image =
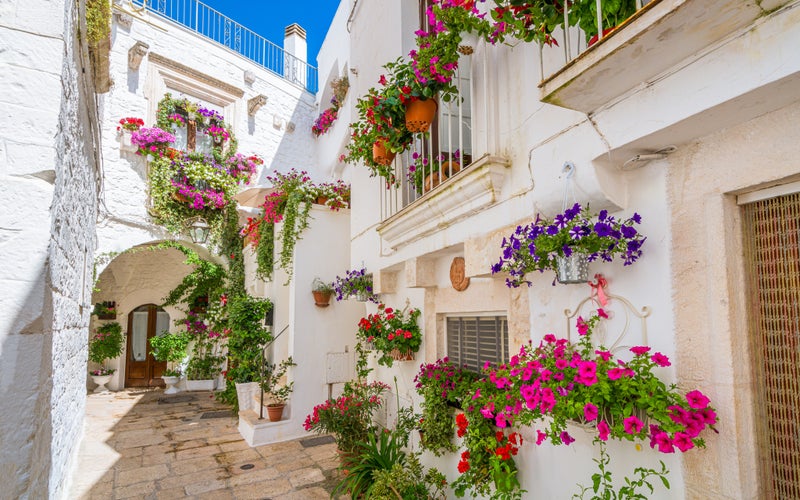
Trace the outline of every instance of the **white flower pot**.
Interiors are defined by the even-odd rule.
[[[175,394],[180,392],[180,389],[175,386],[181,381],[181,377],[169,376],[161,376],[167,386],[164,393],[167,394]]]
[[[99,386],[94,389],[94,393],[98,393],[109,392],[109,391],[105,386],[111,379],[113,375],[92,375],[93,382]]]
[[[186,379],[186,387],[187,391],[213,391],[215,387],[215,382],[213,379],[201,380],[192,380]]]
[[[132,131],[122,129],[120,137],[120,150],[127,152],[135,152],[139,148],[131,142]]]

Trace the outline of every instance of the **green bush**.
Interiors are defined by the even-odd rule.
[[[101,364],[107,359],[112,359],[117,357],[121,354],[123,341],[122,329],[120,324],[116,322],[109,322],[97,328],[95,335],[89,342],[89,360],[96,363]]]

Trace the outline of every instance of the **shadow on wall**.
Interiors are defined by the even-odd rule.
[[[17,292],[5,298],[18,300],[16,314],[10,322],[0,345],[0,476],[4,478],[0,490],[0,498],[20,498],[36,492],[46,492],[50,473],[50,448],[52,437],[52,416],[50,412],[50,395],[52,387],[52,335],[44,325],[52,325],[52,305],[47,297],[45,281],[46,261],[43,257],[35,266],[27,265],[28,269],[39,269],[35,282],[31,282],[27,292],[19,293],[22,284],[17,281]]]

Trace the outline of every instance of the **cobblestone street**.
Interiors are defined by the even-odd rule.
[[[69,499],[112,499],[132,498],[165,499],[181,498],[238,499],[327,499],[335,486],[338,462],[335,444],[327,435],[250,448],[237,431],[237,420],[227,407],[216,402],[209,392],[186,392],[166,397],[162,391],[128,391],[88,395],[84,435],[79,453],[78,464],[73,474]]]

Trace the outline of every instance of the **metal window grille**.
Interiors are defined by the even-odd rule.
[[[800,411],[800,261],[800,192],[742,205],[744,253],[748,282],[749,339],[753,361],[756,414],[756,434],[758,445],[764,498],[800,498],[800,421],[796,418]]]
[[[505,363],[508,358],[508,331],[507,318],[503,316],[474,316],[472,317],[446,317],[447,354],[451,361],[458,365],[465,365],[469,369],[476,372],[488,361],[493,364]]]

